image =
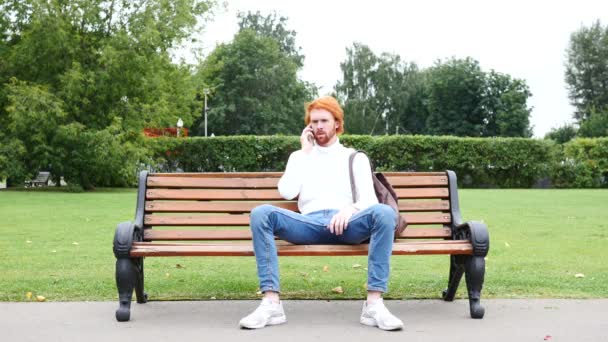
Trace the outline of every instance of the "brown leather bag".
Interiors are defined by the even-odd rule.
[[[376,196],[379,202],[380,203],[388,205],[394,209],[397,214],[396,217],[397,217],[395,225],[395,239],[404,231],[407,226],[407,223],[403,216],[399,213],[398,198],[394,190],[384,175],[379,172],[375,172],[371,164],[371,159],[370,164],[373,184]],[[357,194],[356,186],[354,181],[353,166],[354,158],[358,152],[366,155],[366,153],[362,151],[354,151],[349,158],[349,171],[353,203],[356,202]]]

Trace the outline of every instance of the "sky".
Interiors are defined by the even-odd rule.
[[[478,61],[484,71],[494,70],[526,81],[533,95],[527,103],[532,108],[531,121],[535,137],[543,137],[550,129],[572,122],[573,107],[569,103],[564,74],[567,49],[571,33],[585,26],[589,26],[599,19],[604,26],[608,24],[608,0],[549,1],[527,0],[426,0],[422,1],[396,0],[352,1],[338,0],[309,0],[305,1],[275,0],[231,0],[219,9],[198,38],[202,43],[203,53],[209,53],[219,42],[230,42],[238,29],[237,12],[259,11],[264,15],[274,12],[288,18],[287,27],[297,32],[296,45],[301,47],[306,59],[300,77],[321,87],[320,95],[329,94],[341,76],[340,63],[346,58],[346,48],[357,42],[368,45],[376,54],[387,52],[397,54],[406,62],[415,62],[421,69],[431,66],[439,59],[472,57]]]

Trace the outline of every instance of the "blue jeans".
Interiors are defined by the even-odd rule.
[[[252,210],[250,218],[254,249],[261,292],[271,291],[280,292],[278,259],[274,236],[295,244],[358,244],[370,238],[368,261],[368,275],[367,290],[386,292],[389,275],[396,214],[392,208],[383,204],[376,204],[353,215],[342,235],[338,236],[330,232],[327,225],[338,210],[322,210],[304,215],[285,209],[269,205],[261,205]]]

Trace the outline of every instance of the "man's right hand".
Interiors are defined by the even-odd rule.
[[[301,148],[304,153],[308,154],[311,152],[314,145],[313,143],[314,139],[314,135],[312,127],[312,125],[307,125],[302,132],[300,139],[301,144]]]

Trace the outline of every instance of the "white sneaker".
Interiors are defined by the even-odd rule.
[[[243,328],[254,329],[262,328],[268,325],[276,325],[286,323],[286,316],[283,309],[282,302],[274,303],[271,300],[264,298],[256,310],[239,321],[239,326]]]
[[[364,302],[361,315],[360,322],[362,324],[370,326],[376,326],[383,330],[398,330],[403,328],[403,322],[399,319],[390,313],[384,304],[382,299],[378,299],[372,304],[367,305],[367,302]]]

